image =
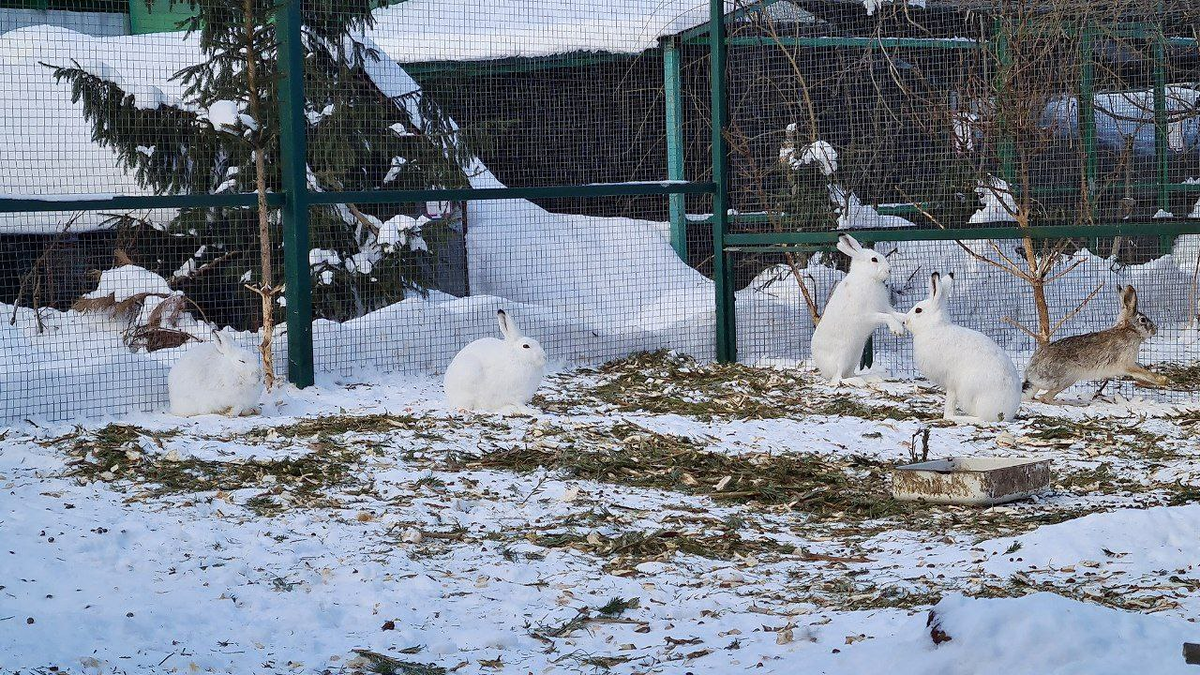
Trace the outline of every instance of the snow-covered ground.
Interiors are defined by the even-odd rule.
[[[675,257],[658,222],[552,213],[522,200],[471,203],[468,250],[473,296],[413,298],[346,323],[314,325],[320,387],[275,395],[259,418],[182,420],[164,415],[166,372],[187,346],[148,353],[127,347],[124,322],[102,315],[0,306],[0,419],[18,421],[0,439],[0,671],[169,672],[697,672],[860,673],[886,662],[895,673],[1186,673],[1179,646],[1200,638],[1191,621],[1200,607],[1200,574],[1194,567],[1199,526],[1196,415],[1156,398],[1095,403],[1087,408],[1026,407],[1022,418],[998,428],[946,427],[934,422],[939,398],[918,382],[895,380],[831,392],[804,371],[706,365],[659,354],[588,372],[567,369],[642,350],[673,349],[704,359],[713,354],[713,283]],[[0,134],[27,141],[1,150],[0,194],[139,194],[137,183],[91,137],[66,87],[53,84],[41,62],[71,62],[120,80],[148,105],[179,99],[169,74],[196,59],[196,46],[171,36],[93,40],[63,30],[36,28],[0,35],[0,64],[18,85],[0,98]],[[1200,355],[1188,322],[1195,309],[1196,242],[1184,238],[1174,255],[1129,267],[1087,253],[1049,292],[1052,314],[1061,318],[1104,285],[1064,332],[1104,327],[1114,317],[1113,286],[1132,282],[1161,332],[1142,353],[1147,362],[1194,363]],[[494,330],[494,310],[504,306],[564,370],[548,384],[535,418],[472,417],[445,409],[435,377],[457,348]],[[1054,490],[1033,501],[985,510],[901,505],[887,498],[887,469],[910,458],[913,434],[932,424],[932,455],[1048,455],[1055,461]],[[1029,342],[1002,318],[1030,323],[1032,304],[1011,277],[948,242],[889,245],[895,305],[903,310],[924,295],[923,277],[932,271],[958,271],[957,318],[995,337],[1020,360]],[[795,365],[805,358],[812,324],[789,269],[769,269],[736,297],[741,354],[746,363]],[[647,7],[645,26],[607,24],[614,10],[601,3],[535,24],[512,46],[492,39],[478,58],[562,51],[562,37],[588,25],[607,50],[638,51],[704,8],[688,0]],[[19,214],[0,219],[0,233],[58,231],[66,214]],[[911,376],[906,340],[879,335],[879,371]],[[821,304],[842,273],[815,257],[803,272]],[[381,62],[371,76],[393,96],[416,86],[395,63]],[[389,28],[386,16],[374,35],[389,51],[430,48]],[[168,294],[159,281],[125,269],[117,291]],[[459,37],[490,31],[508,15],[498,10],[487,27],[443,22]],[[176,328],[204,339],[212,326],[183,315]],[[401,3],[391,12],[433,12],[443,5]],[[29,100],[37,101],[46,125],[30,125]],[[478,165],[475,187],[500,184]],[[999,254],[983,242],[966,242],[986,258]],[[860,203],[848,220],[877,217]],[[79,230],[99,227],[99,216],[75,223]]]
[[[998,428],[940,426],[936,394],[898,380],[830,391],[805,371],[703,365],[654,354],[592,371],[564,372],[548,381],[533,418],[465,415],[445,409],[436,379],[399,375],[365,387],[327,378],[315,389],[274,394],[260,417],[179,419],[156,413],[72,425],[20,425],[4,431],[0,446],[0,670],[79,672],[378,672],[861,673],[885,663],[894,673],[1187,673],[1181,643],[1199,640],[1200,570],[1195,569],[1200,522],[1197,414],[1154,403],[1118,400],[1085,408],[1026,407],[1022,418]],[[1034,500],[985,510],[902,505],[887,498],[887,469],[910,458],[913,432],[932,423],[931,455],[1049,456],[1056,472],[1052,491]]]

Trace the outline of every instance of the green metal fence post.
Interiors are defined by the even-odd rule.
[[[1154,73],[1154,112],[1156,177],[1158,200],[1158,208],[1165,211],[1170,209],[1168,186],[1169,181],[1168,129],[1167,114],[1167,104],[1166,41],[1160,25],[1153,37]]]
[[[301,29],[301,0],[283,0],[277,10],[276,23],[279,45],[278,51],[281,94],[280,142],[281,146],[282,182],[285,198],[283,209],[286,313],[288,353],[288,379],[299,388],[314,384],[311,279],[309,264],[309,208],[307,178],[306,121],[304,113],[304,59]]]
[[[667,178],[672,181],[685,181],[683,116],[680,55],[678,38],[672,36],[663,40],[663,55],[667,157]],[[670,237],[671,243],[678,256],[684,261],[688,261],[687,248],[687,223],[685,207],[685,196],[681,194],[674,194],[669,197]]]
[[[1078,113],[1081,139],[1085,153],[1084,177],[1085,181],[1083,198],[1089,222],[1094,218],[1093,201],[1096,195],[1098,171],[1097,140],[1094,89],[1095,79],[1094,70],[1094,27],[1089,20],[1081,29],[1080,46],[1081,69],[1078,102]]]
[[[726,37],[723,0],[710,0],[710,38],[712,154],[713,181],[715,188],[713,195],[713,210],[714,282],[716,294],[716,354],[718,361],[725,363],[737,361],[733,276],[725,248],[725,239],[728,227],[728,149],[724,134],[728,118],[728,107],[726,65]]]

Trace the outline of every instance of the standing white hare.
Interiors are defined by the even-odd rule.
[[[236,417],[252,410],[258,405],[264,389],[264,384],[261,363],[257,356],[235,344],[231,337],[220,331],[214,332],[212,341],[197,346],[180,358],[168,375],[168,387],[171,412],[176,415],[187,416],[206,414],[225,414]]]
[[[903,316],[892,308],[886,283],[890,275],[890,266],[883,255],[870,248],[864,248],[850,235],[844,234],[839,237],[837,248],[851,259],[850,271],[836,286],[814,331],[811,342],[812,359],[820,374],[835,384],[854,375],[856,367],[860,360],[867,340],[878,326],[886,324],[895,335],[904,334]]]
[[[914,358],[917,366],[928,379],[946,390],[944,418],[959,419],[957,412],[960,408],[972,419],[986,422],[1013,420],[1021,401],[1021,380],[1011,359],[997,343],[980,332],[953,324],[946,311],[946,305],[953,286],[953,274],[943,278],[936,272],[930,278],[930,296],[913,307],[905,317],[905,322],[914,339]]]
[[[488,412],[533,414],[534,410],[529,405],[544,375],[546,354],[536,340],[524,336],[503,310],[498,310],[497,319],[504,340],[488,337],[473,341],[456,354],[444,375],[444,388],[448,403],[455,408]]]

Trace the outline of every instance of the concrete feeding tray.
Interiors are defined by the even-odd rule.
[[[1050,482],[1050,460],[1042,458],[1029,459],[985,457],[981,458],[965,457],[929,461],[897,467],[893,472],[892,492],[895,499],[906,501],[921,501],[931,503],[988,506],[1026,498],[1048,487]]]

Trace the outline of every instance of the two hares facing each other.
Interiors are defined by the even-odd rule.
[[[1128,375],[1141,382],[1160,386],[1169,383],[1167,378],[1148,370],[1136,362],[1141,343],[1157,334],[1157,327],[1148,317],[1139,311],[1136,291],[1131,285],[1119,289],[1121,311],[1115,324],[1106,330],[1069,337],[1038,347],[1029,363],[1022,389],[1025,395],[1043,402],[1051,402],[1058,393],[1079,381],[1105,379]]]
[[[890,274],[890,266],[883,255],[871,249],[862,247],[852,236],[842,234],[836,247],[851,259],[850,271],[836,286],[814,331],[811,341],[812,359],[821,376],[835,382],[852,377],[861,358],[866,341],[878,326],[886,323],[895,335],[903,335],[903,316],[892,308],[886,283]]]
[[[475,340],[459,351],[448,367],[444,377],[444,388],[448,403],[455,408],[502,413],[530,413],[534,411],[528,406],[543,377],[546,361],[545,352],[537,341],[524,336],[503,310],[498,310],[497,319],[504,340],[489,337]]]
[[[227,414],[236,417],[252,410],[258,405],[264,389],[263,375],[260,361],[254,354],[237,346],[230,337],[221,332],[215,332],[213,341],[196,346],[183,356],[170,371],[168,378],[168,389],[171,412],[176,415],[187,416],[206,414]]]
[[[943,278],[935,272],[930,278],[930,296],[913,307],[905,317],[905,323],[914,339],[914,361],[927,378],[946,390],[944,418],[953,419],[960,408],[969,416],[988,422],[1013,420],[1021,401],[1020,377],[1011,359],[992,339],[977,331],[953,324],[946,311],[946,305],[953,286],[953,274]]]

